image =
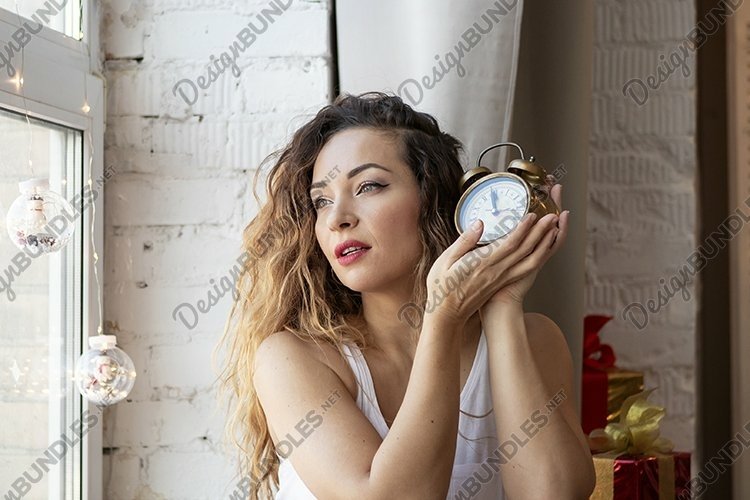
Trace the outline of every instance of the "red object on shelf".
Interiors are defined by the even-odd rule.
[[[673,452],[667,455],[661,456],[622,454],[614,458],[608,458],[604,455],[594,455],[594,462],[597,475],[597,486],[591,497],[592,500],[670,500],[677,498],[685,498],[688,493],[690,474],[690,453],[684,452]]]
[[[583,361],[582,384],[582,401],[581,422],[584,433],[588,435],[594,428],[603,428],[607,425],[608,407],[608,379],[607,370],[614,367],[616,359],[613,349],[609,345],[600,343],[599,330],[614,317],[610,316],[600,315],[589,315],[584,318]]]

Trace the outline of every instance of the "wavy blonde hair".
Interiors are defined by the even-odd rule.
[[[316,214],[309,196],[314,164],[321,149],[334,134],[353,127],[363,127],[379,132],[393,140],[419,183],[421,207],[419,226],[422,255],[414,274],[415,286],[412,303],[425,306],[427,295],[427,275],[434,261],[459,236],[452,219],[459,195],[459,180],[463,173],[459,156],[464,149],[459,140],[441,130],[432,115],[415,111],[397,96],[378,92],[368,92],[360,95],[342,94],[296,131],[288,144],[265,159],[256,173],[253,194],[260,205],[255,189],[263,164],[275,159],[267,179],[267,201],[243,231],[244,263],[236,286],[234,302],[218,348],[225,346],[228,352],[220,374],[220,397],[228,395],[227,436],[239,449],[239,475],[251,481],[250,499],[259,500],[261,491],[272,497],[272,485],[278,488],[278,460],[263,411],[252,382],[255,354],[262,341],[277,331],[287,331],[308,342],[327,342],[343,355],[342,342],[354,343],[362,350],[369,346],[361,313],[361,294],[346,287],[336,278],[315,237]]]

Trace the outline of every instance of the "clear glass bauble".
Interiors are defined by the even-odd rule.
[[[80,392],[86,399],[99,406],[106,406],[115,404],[127,397],[135,383],[136,373],[133,362],[127,354],[116,346],[116,337],[112,335],[98,335],[89,338],[90,350],[82,354],[76,365],[75,374],[76,383]]]
[[[70,203],[57,193],[49,190],[49,183],[47,178],[33,178],[19,183],[20,196],[11,204],[6,215],[6,225],[8,234],[12,242],[21,250],[28,249],[30,254],[35,255],[59,251],[70,241],[74,231],[74,221],[69,220],[75,216],[74,210]]]

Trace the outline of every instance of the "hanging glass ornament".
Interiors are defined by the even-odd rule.
[[[70,203],[57,193],[49,190],[49,183],[47,178],[34,178],[19,183],[20,196],[11,204],[6,217],[7,231],[14,244],[20,249],[29,249],[36,255],[58,251],[68,243],[73,235],[74,225],[72,220],[74,216],[74,210]]]
[[[90,350],[82,354],[76,365],[75,376],[77,385],[80,392],[86,399],[99,406],[108,406],[119,402],[129,394],[135,383],[136,373],[133,362],[127,354],[116,346],[116,335],[97,335],[89,338]]]

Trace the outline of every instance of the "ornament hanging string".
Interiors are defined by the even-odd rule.
[[[16,84],[21,93],[24,109],[24,113],[27,123],[29,136],[28,147],[28,163],[31,173],[31,177],[34,178],[34,172],[32,158],[32,149],[33,135],[28,114],[28,108],[25,93],[23,76],[25,69],[25,59],[24,55],[25,51],[25,44],[19,44],[21,47],[21,63],[20,70],[16,76]],[[15,8],[18,20],[18,26],[21,27],[22,20],[20,14],[18,3],[18,0],[15,0]]]

